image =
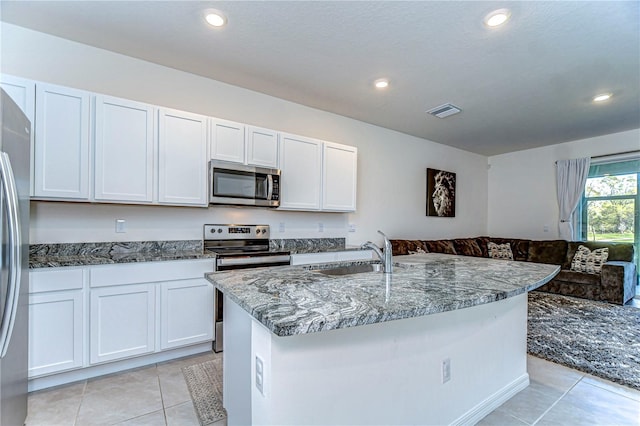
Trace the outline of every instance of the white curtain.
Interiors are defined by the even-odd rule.
[[[581,158],[579,159],[563,160],[557,161],[557,193],[559,208],[559,232],[560,238],[570,241],[574,240],[574,235],[572,221],[572,214],[580,201],[583,193],[589,170],[590,164],[590,158]]]

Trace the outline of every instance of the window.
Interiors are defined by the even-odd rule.
[[[640,245],[640,160],[631,160],[618,162],[595,164],[591,165],[586,183],[580,212],[581,234],[582,240],[593,241],[622,242],[635,243],[635,261],[639,272],[640,270],[639,254]]]

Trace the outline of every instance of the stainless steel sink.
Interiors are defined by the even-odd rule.
[[[328,269],[321,269],[317,271],[326,275],[346,275],[363,273],[372,272],[381,272],[383,269],[381,264],[359,264],[355,265],[334,268]]]

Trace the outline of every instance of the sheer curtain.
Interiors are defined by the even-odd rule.
[[[559,208],[559,230],[560,238],[570,241],[574,239],[573,227],[571,218],[573,213],[582,197],[590,166],[590,158],[585,158],[556,161],[557,170],[557,193]]]

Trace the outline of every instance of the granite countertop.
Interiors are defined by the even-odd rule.
[[[375,272],[330,277],[317,270],[338,265],[333,264],[292,266],[227,271],[207,274],[207,279],[276,335],[287,336],[325,331],[445,312],[493,302],[518,295],[536,288],[551,280],[560,270],[560,266],[430,253],[394,257],[394,270],[391,275]]]
[[[40,244],[30,245],[29,269],[56,267],[82,266],[125,263],[148,262],[174,260],[202,259],[215,258],[215,253],[203,251],[202,240],[187,240],[183,241],[158,241],[134,242],[84,243]]]
[[[143,241],[119,242],[64,243],[32,244],[29,249],[29,269],[55,267],[83,266],[124,263],[149,262],[173,260],[206,259],[216,257],[215,253],[203,250],[203,240],[180,240],[176,241]],[[269,241],[270,249],[274,251],[283,250],[289,251],[293,254],[315,253],[360,250],[360,247],[345,247],[345,238],[301,238],[299,239],[273,239]]]

